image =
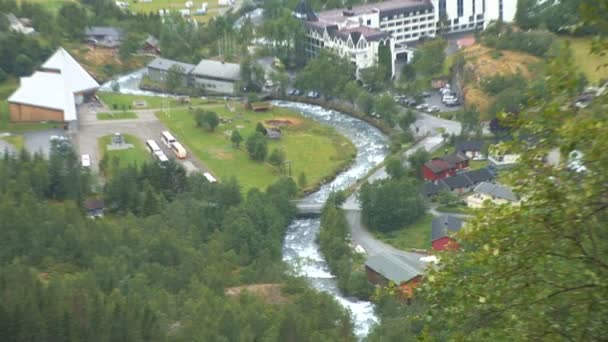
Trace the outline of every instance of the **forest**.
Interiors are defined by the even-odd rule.
[[[349,341],[355,340],[349,315],[329,296],[310,290],[303,280],[288,276],[281,260],[281,245],[284,232],[295,211],[289,200],[296,195],[296,186],[291,179],[282,179],[264,191],[254,189],[242,197],[235,181],[218,184],[210,184],[200,175],[187,176],[177,165],[143,165],[139,168],[125,169],[111,179],[97,196],[104,197],[109,215],[103,219],[91,219],[84,216],[83,200],[95,195],[92,190],[100,187],[86,170],[80,167],[74,152],[68,144],[55,144],[49,160],[23,152],[16,156],[5,155],[0,161],[0,333],[4,341]],[[239,296],[226,295],[225,291],[235,285],[276,284],[278,289],[272,300],[266,297],[245,293]],[[128,200],[118,202],[118,190],[131,195]],[[167,183],[165,177],[180,181]]]

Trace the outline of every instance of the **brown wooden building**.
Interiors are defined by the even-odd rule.
[[[65,49],[59,48],[42,66],[40,70],[35,72],[30,77],[22,77],[20,81],[20,87],[8,98],[11,122],[38,122],[42,121],[67,122],[77,120],[77,106],[84,102],[88,96],[93,96],[99,85]]]

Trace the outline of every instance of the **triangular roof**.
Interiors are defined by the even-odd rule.
[[[461,229],[463,225],[463,221],[456,217],[447,215],[443,215],[435,218],[432,222],[431,229],[431,242],[457,232]]]
[[[92,90],[98,88],[99,84],[90,75],[66,50],[60,47],[41,67],[42,71],[51,71],[58,72],[64,76],[66,85],[69,86],[70,90],[75,93]]]

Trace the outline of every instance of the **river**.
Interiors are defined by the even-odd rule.
[[[351,312],[355,328],[356,335],[361,339],[367,335],[370,329],[378,320],[372,303],[345,297],[339,291],[335,277],[330,272],[328,266],[315,240],[320,228],[320,219],[296,219],[289,225],[283,246],[283,261],[290,265],[294,274],[306,278],[315,289],[331,294],[339,303]],[[319,190],[307,196],[304,200],[313,203],[324,203],[331,191],[346,189],[384,160],[388,152],[388,138],[376,128],[365,122],[342,113],[317,106],[302,103],[281,101],[273,101],[274,105],[291,109],[318,122],[332,127],[353,142],[357,149],[357,154],[354,162],[349,169],[341,173],[331,182],[322,186]],[[120,92],[127,94],[163,96],[161,94],[139,90],[138,85],[145,70],[139,70],[131,74],[120,76],[117,80],[120,86]],[[101,86],[103,91],[111,91],[111,81]]]
[[[292,266],[293,274],[306,278],[315,289],[331,294],[339,303],[350,311],[355,325],[355,333],[360,338],[365,337],[373,325],[378,320],[375,314],[373,304],[366,301],[360,301],[345,297],[339,291],[335,277],[330,272],[328,266],[315,240],[320,228],[320,219],[295,219],[288,228],[283,247],[283,261]],[[340,174],[331,182],[321,187],[318,191],[307,196],[304,201],[315,203],[324,203],[331,191],[346,189],[360,178],[365,175],[375,166],[384,160],[388,152],[387,139],[379,130],[365,122],[342,113],[317,106],[293,102],[275,101],[275,105],[291,109],[300,113],[304,116],[334,128],[354,143],[357,149],[357,156],[352,166],[346,171]]]

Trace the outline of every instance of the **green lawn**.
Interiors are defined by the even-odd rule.
[[[1,138],[3,140],[9,143],[14,146],[17,151],[21,151],[23,149],[24,145],[24,139],[23,135],[18,134],[15,134]]]
[[[129,9],[136,12],[151,13],[158,14],[160,9],[169,9],[173,11],[176,11],[180,9],[185,9],[185,0],[154,0],[146,3],[139,1],[135,3],[130,3]],[[209,1],[195,1],[194,6],[191,11],[193,18],[199,22],[206,22],[215,16],[220,14],[217,12],[218,4],[217,0],[211,0]],[[202,6],[200,5],[205,2],[208,4],[207,9],[207,13],[204,15],[194,15],[194,11]]]
[[[356,150],[352,143],[332,129],[305,118],[289,110],[276,107],[267,112],[257,113],[243,109],[242,104],[234,103],[235,113],[230,112],[225,105],[209,105],[204,108],[216,112],[222,119],[233,121],[219,125],[214,133],[196,127],[194,117],[188,110],[171,110],[170,117],[159,111],[157,116],[185,146],[189,151],[193,153],[223,181],[235,176],[245,191],[254,187],[264,189],[280,177],[279,171],[268,164],[251,161],[244,147],[246,138],[254,132],[256,124],[265,120],[274,119],[290,120],[292,124],[282,128],[282,138],[278,140],[268,140],[269,155],[275,148],[283,149],[287,160],[291,161],[292,176],[296,179],[302,171],[306,174],[308,186],[312,186],[331,176],[339,169],[350,163],[356,154]],[[240,149],[233,147],[229,137],[236,128],[244,139]]]
[[[456,206],[440,206],[436,208],[437,211],[441,213],[445,213],[466,214],[472,214],[472,209],[468,207],[464,204]]]
[[[372,233],[380,240],[402,250],[415,249],[431,249],[431,224],[434,217],[433,215],[427,213],[411,225],[402,228],[388,233],[374,232]]]
[[[575,63],[578,67],[580,71],[584,73],[590,82],[594,83],[602,79],[608,79],[608,67],[605,67],[598,69],[598,66],[608,64],[608,56],[601,56],[590,53],[591,45],[591,38],[579,38],[563,36],[561,39],[570,43],[570,47],[573,53]]]
[[[112,113],[97,113],[97,119],[100,120],[112,120],[131,119],[136,119],[137,117],[136,113],[132,112],[116,112]]]
[[[50,11],[54,13],[57,13],[62,5],[66,3],[70,2],[70,0],[17,0],[17,3],[20,4],[24,2],[35,3],[42,5],[45,8]]]
[[[98,144],[100,153],[99,156],[100,160],[107,155],[108,157],[108,166],[106,176],[111,176],[117,167],[122,168],[132,164],[139,165],[143,164],[144,162],[148,160],[150,155],[142,142],[135,136],[127,134],[123,134],[126,143],[133,144],[134,148],[122,150],[107,151],[107,146],[111,141],[112,135],[104,136],[98,139]],[[118,165],[114,164],[113,161],[114,157],[118,157]]]
[[[170,108],[183,107],[187,107],[188,103],[181,103],[178,99],[155,96],[129,95],[110,92],[98,92],[97,94],[101,99],[110,109],[119,110],[126,109],[124,110],[139,109],[162,109],[167,102]],[[191,98],[191,105],[198,105],[210,103],[211,100],[205,100],[198,98]],[[145,106],[139,107],[134,106],[134,101],[145,101]]]

